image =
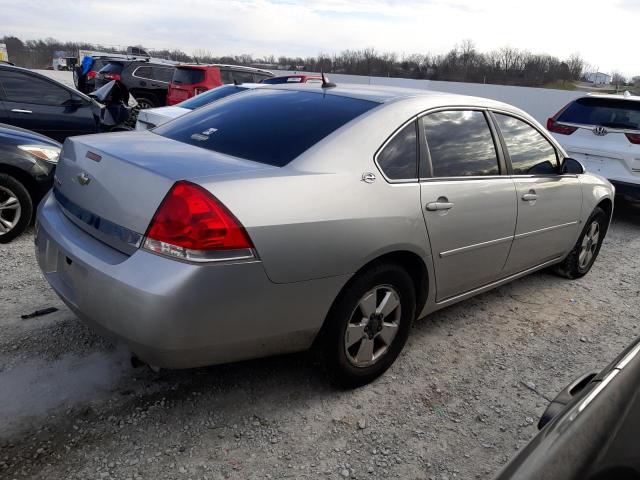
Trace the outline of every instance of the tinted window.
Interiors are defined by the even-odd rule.
[[[118,62],[109,62],[103,67],[99,70],[99,73],[108,73],[121,74],[122,70],[124,66],[122,63]]]
[[[133,75],[140,78],[151,79],[152,77],[152,68],[149,66],[140,66],[142,67],[137,67],[134,71]]]
[[[499,169],[496,151],[491,132],[483,113],[479,111],[446,111],[430,114],[423,117],[424,129],[433,168],[433,176],[438,177],[492,175],[499,175]]]
[[[387,177],[391,179],[412,179],[417,178],[417,139],[415,122],[412,122],[395,135],[391,140],[379,153],[377,159],[378,164]]]
[[[233,77],[230,70],[225,69],[221,69],[220,72],[221,82],[224,84],[228,84],[233,83]]]
[[[204,82],[205,74],[204,70],[198,69],[180,68],[176,68],[173,73],[172,83],[177,84],[186,84],[184,85],[199,83]]]
[[[4,88],[7,101],[20,103],[20,102],[54,106],[60,106],[71,98],[70,92],[62,87],[40,78],[19,72],[4,71],[0,71],[0,82]]]
[[[257,73],[254,74],[255,82],[258,83],[259,83],[266,79],[271,78],[271,76],[269,75]]]
[[[262,81],[262,83],[271,84],[297,83],[299,83],[302,81],[302,77],[288,77],[284,76],[286,77],[280,77],[268,78]]]
[[[640,102],[634,101],[597,98],[583,98],[575,101],[568,106],[560,115],[557,120],[561,122],[565,122],[625,129],[640,129]]]
[[[253,83],[254,81],[253,74],[249,72],[235,71],[233,71],[233,80],[239,83]]]
[[[346,123],[378,105],[374,102],[340,96],[298,91],[274,90],[264,88],[252,90],[222,102],[216,102],[154,129],[153,132],[172,139],[218,152],[276,166],[284,166],[306,150]]]
[[[551,174],[558,173],[558,163],[555,150],[551,144],[535,129],[528,124],[513,117],[501,114],[495,114],[495,118],[504,138],[513,168],[513,174]]]
[[[232,85],[225,85],[213,89],[198,95],[178,104],[179,107],[190,109],[194,109],[213,102],[227,96],[247,90],[247,87]]]
[[[166,83],[170,83],[173,76],[173,73],[175,69],[170,67],[151,67],[151,79]]]

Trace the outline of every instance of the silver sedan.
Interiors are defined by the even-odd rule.
[[[150,131],[82,136],[68,139],[61,153],[53,190],[39,207],[36,235],[38,261],[47,281],[79,318],[104,334],[123,341],[143,360],[157,367],[186,368],[317,348],[330,374],[341,384],[358,385],[371,381],[386,370],[402,351],[414,319],[548,266],[567,279],[586,275],[596,258],[612,216],[614,189],[605,179],[586,173],[536,121],[517,108],[490,100],[431,92],[363,86],[282,86],[254,89],[216,102]]]

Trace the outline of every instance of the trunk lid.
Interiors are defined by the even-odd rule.
[[[66,215],[77,225],[90,234],[124,253],[132,253],[137,247],[160,203],[173,184],[179,180],[194,180],[202,176],[211,177],[275,168],[254,162],[228,156],[179,142],[148,132],[123,132],[117,133],[71,137],[66,140],[57,166],[54,194]]]

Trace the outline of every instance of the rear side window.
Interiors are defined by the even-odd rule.
[[[233,80],[238,83],[252,83],[254,82],[254,78],[252,73],[248,72],[238,71],[233,71],[232,73],[233,77]]]
[[[416,126],[415,122],[412,122],[397,133],[384,147],[379,153],[377,157],[377,161],[380,168],[388,178],[393,180],[408,179],[413,179],[417,178],[417,160],[418,150],[417,143]]]
[[[192,110],[208,104],[233,94],[247,90],[247,87],[232,85],[224,85],[198,95],[178,104],[179,107],[190,109]]]
[[[258,73],[254,73],[255,82],[258,83],[262,82],[264,80],[271,78],[271,76],[266,74]]]
[[[171,82],[178,85],[182,84],[186,85],[199,83],[203,82],[205,78],[205,74],[204,70],[199,69],[181,68],[175,68]]]
[[[377,106],[377,102],[312,92],[264,89],[253,90],[207,106],[154,129],[154,133],[182,142],[214,151],[275,166],[284,166],[315,144],[348,122]]]
[[[121,74],[122,71],[124,66],[122,63],[118,62],[109,62],[103,67],[99,70],[99,73],[104,73]]]
[[[581,98],[570,104],[558,117],[556,121],[564,122],[624,129],[640,129],[640,102],[636,101],[595,98]]]
[[[10,102],[25,103],[53,106],[61,106],[67,101],[71,99],[71,93],[62,87],[40,78],[20,72],[4,71],[0,71],[0,86],[2,86],[6,95],[6,100]]]
[[[487,175],[499,175],[499,169],[496,149],[491,132],[483,111],[441,111],[423,117],[424,130],[432,165],[434,177],[482,176]]]
[[[173,76],[174,68],[168,67],[161,67],[155,66],[151,68],[151,79],[154,80],[166,83],[170,83]]]
[[[554,174],[558,174],[558,161],[555,149],[545,137],[534,128],[525,122],[510,116],[496,113],[495,117],[499,128],[505,141],[511,162],[514,175]]]

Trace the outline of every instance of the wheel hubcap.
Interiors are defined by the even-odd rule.
[[[598,222],[594,220],[590,225],[582,240],[578,260],[579,267],[582,269],[587,268],[594,257],[599,241],[600,231]]]
[[[392,286],[384,285],[375,288],[365,293],[356,306],[347,325],[344,337],[344,344],[346,356],[350,363],[357,367],[364,367],[372,365],[385,355],[397,334],[401,317],[400,297]]]
[[[21,205],[16,195],[10,190],[4,187],[0,186],[0,235],[6,234],[12,230],[21,218]]]

